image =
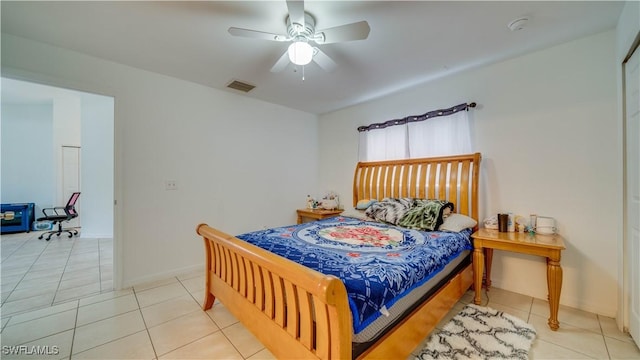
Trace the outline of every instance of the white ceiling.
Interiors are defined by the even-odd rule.
[[[498,61],[613,28],[616,24],[624,2],[568,1],[508,1],[489,2],[477,1],[305,1],[305,10],[315,17],[317,30],[364,20],[368,21],[371,29],[368,39],[318,46],[339,65],[332,73],[326,73],[313,63],[304,67],[305,77],[291,65],[282,73],[270,73],[270,69],[285,51],[288,43],[233,37],[226,31],[231,26],[281,34],[286,32],[287,5],[284,0],[277,1],[123,2],[50,2],[15,2],[2,0],[1,4],[2,32],[35,40],[143,69],[228,91],[238,92],[225,87],[231,80],[240,80],[257,86],[247,96],[305,111],[320,114],[372,99],[454,72]],[[527,28],[513,32],[506,27],[509,22],[523,15],[530,18]]]

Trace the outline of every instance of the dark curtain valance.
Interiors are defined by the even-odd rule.
[[[467,110],[476,106],[475,102],[467,104],[467,103],[457,105],[453,107],[447,109],[443,109],[431,111],[421,115],[408,116],[404,118],[400,119],[390,120],[383,123],[376,123],[366,126],[361,126],[356,129],[360,132],[385,128],[391,126],[399,125],[403,125],[408,123],[413,122],[423,121],[434,117],[443,116],[447,116],[460,111]]]

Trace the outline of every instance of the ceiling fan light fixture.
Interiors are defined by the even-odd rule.
[[[313,55],[313,48],[307,42],[303,41],[295,41],[289,46],[288,51],[288,55],[291,62],[297,65],[306,65],[310,63],[312,59]]]

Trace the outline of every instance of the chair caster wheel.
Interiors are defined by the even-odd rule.
[[[72,238],[72,235],[70,234],[67,236],[70,238]]]

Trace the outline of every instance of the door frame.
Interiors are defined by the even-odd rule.
[[[118,123],[115,109],[117,108],[117,99],[115,95],[107,92],[103,93],[95,91],[89,90],[95,88],[89,84],[84,84],[55,77],[36,72],[8,67],[3,67],[0,77],[20,81],[41,85],[59,88],[60,89],[108,97],[112,98],[114,108],[112,125],[113,127],[113,170],[111,175],[113,176],[113,197],[112,201],[113,211],[113,291],[122,290],[123,278],[122,259],[123,257],[122,242],[122,215],[118,205],[117,199],[122,198],[122,190],[120,185],[122,181],[122,166],[124,157],[121,144],[122,125]],[[60,184],[55,189],[58,198]],[[56,161],[56,157],[52,155],[52,161]],[[60,178],[56,177],[56,182],[61,182]]]
[[[630,246],[631,239],[629,234],[628,207],[628,189],[627,176],[628,172],[627,143],[627,98],[626,85],[627,81],[626,74],[626,66],[628,61],[637,51],[640,56],[640,33],[638,33],[622,62],[621,66],[622,72],[622,145],[623,167],[623,224],[622,255],[621,259],[622,263],[622,279],[621,300],[620,319],[618,319],[618,326],[624,331],[630,332],[631,326],[631,301],[632,281],[637,280],[633,278],[632,265],[633,261]],[[636,344],[640,345],[640,336],[637,335]],[[635,276],[640,276],[640,274],[635,274]]]

